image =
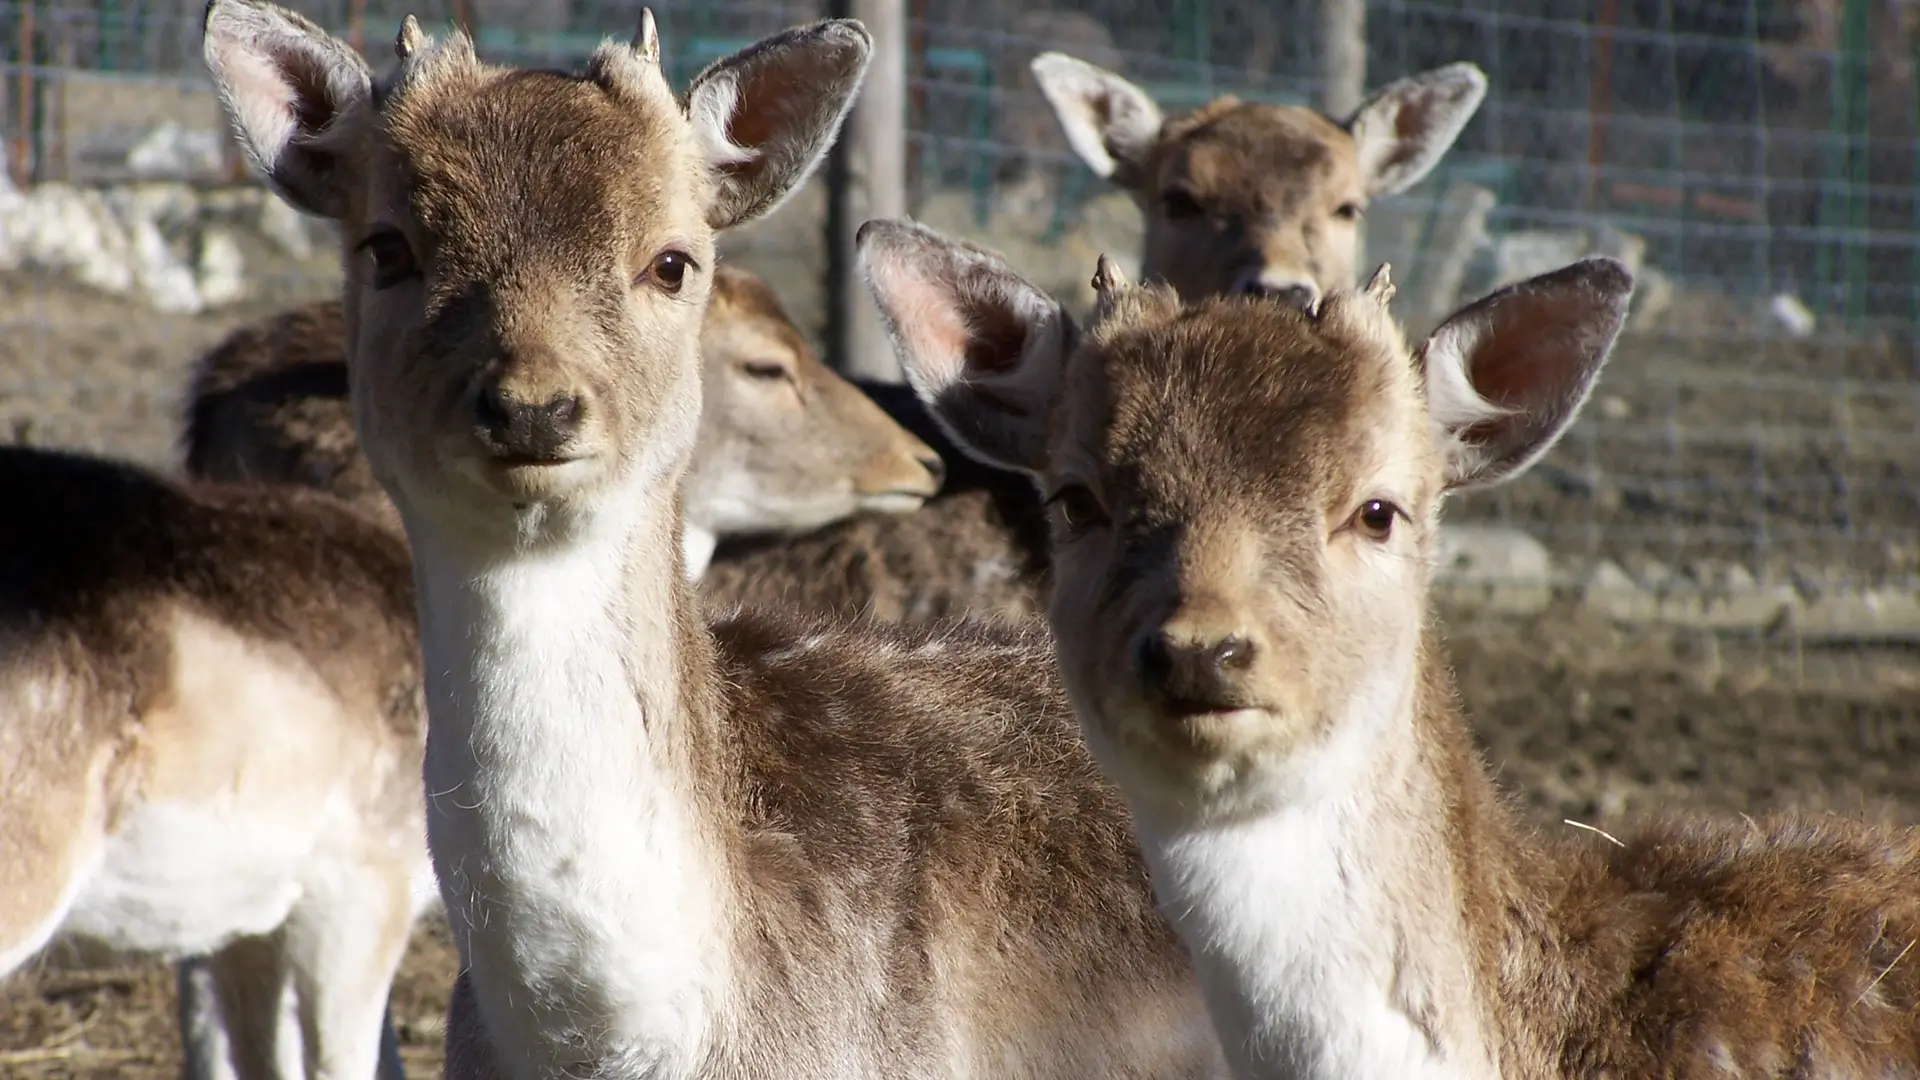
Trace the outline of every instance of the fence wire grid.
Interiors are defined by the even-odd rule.
[[[1920,578],[1920,415],[1913,326],[1920,317],[1920,41],[1914,0],[1385,0],[1365,5],[1366,85],[1466,59],[1490,79],[1488,98],[1439,168],[1415,189],[1368,209],[1368,261],[1391,258],[1406,299],[1443,253],[1435,248],[1463,193],[1485,198],[1486,224],[1466,239],[1467,275],[1438,308],[1403,312],[1416,329],[1536,261],[1603,250],[1630,254],[1643,280],[1631,328],[1581,425],[1531,477],[1462,502],[1452,520],[1518,523],[1562,557],[1614,560],[1635,575],[1732,564],[1757,577],[1892,582]],[[1176,111],[1222,93],[1309,104],[1320,94],[1319,5],[1299,0],[1131,0],[911,2],[908,40],[911,200],[915,215],[1003,250],[1038,281],[1065,292],[1082,286],[1097,250],[1135,250],[1139,213],[1074,158],[1026,69],[1035,53],[1055,48],[1124,73]],[[0,125],[15,183],[96,188],[116,207],[132,197],[114,192],[156,168],[215,194],[240,179],[199,60],[200,0],[17,1],[0,6]],[[604,34],[630,34],[636,8],[594,0],[324,0],[301,8],[378,56],[404,14],[471,27],[483,56],[517,63],[576,64]],[[267,304],[331,289],[331,250],[318,229],[311,257],[252,257],[239,298],[119,325],[142,371],[184,363],[218,331]],[[730,252],[770,278],[802,321],[818,322],[825,297],[824,186],[819,180],[774,218],[729,240]],[[678,79],[758,35],[831,13],[822,4],[656,2],[667,61]],[[98,346],[69,325],[70,290],[38,278],[10,285],[9,336],[28,354]],[[11,397],[54,392],[71,400],[125,400],[110,364],[63,366],[51,358],[10,365]],[[208,246],[178,210],[150,213],[189,271]]]

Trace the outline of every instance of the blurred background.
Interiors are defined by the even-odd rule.
[[[864,371],[886,362],[840,313],[851,303],[835,242],[874,199],[993,247],[1072,306],[1085,307],[1098,252],[1138,266],[1137,208],[1074,158],[1026,68],[1035,53],[1054,48],[1125,74],[1174,113],[1224,93],[1348,112],[1366,89],[1459,59],[1480,64],[1492,84],[1486,102],[1437,169],[1413,190],[1368,208],[1364,265],[1392,261],[1399,312],[1415,333],[1485,291],[1596,252],[1627,259],[1641,280],[1628,333],[1578,428],[1525,480],[1452,506],[1442,594],[1463,694],[1492,759],[1546,828],[1671,806],[1842,809],[1920,820],[1920,284],[1920,4],[1912,0],[1326,0],[919,0],[830,10],[817,4],[655,2],[665,57],[676,83],[762,34],[830,14],[891,12],[904,157],[897,177],[870,177],[858,157],[822,174],[776,215],[725,240],[726,254],[767,277],[833,362]],[[173,469],[180,393],[193,359],[241,321],[337,290],[337,250],[328,228],[268,198],[238,162],[199,59],[200,0],[11,0],[0,7],[0,439],[97,449]],[[0,1075],[170,1075],[171,983],[163,971],[109,968],[48,971],[0,991]],[[638,8],[589,0],[326,0],[295,6],[384,62],[401,16],[469,27],[486,59],[572,67],[605,35],[630,36]],[[411,1063],[432,1067],[447,954],[428,942],[395,998]],[[837,191],[866,177],[886,192]]]

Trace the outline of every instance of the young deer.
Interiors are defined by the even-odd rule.
[[[1440,505],[1447,492],[1501,482],[1525,470],[1572,423],[1619,332],[1632,282],[1618,262],[1592,259],[1499,292],[1457,313],[1411,354],[1388,311],[1385,268],[1365,291],[1333,293],[1311,314],[1260,300],[1216,298],[1184,309],[1165,287],[1129,287],[1103,262],[1094,325],[1076,342],[1048,297],[991,261],[927,233],[898,228],[868,270],[915,386],[974,452],[1037,478],[1053,508],[1056,578],[1049,611],[1065,682],[1094,755],[1127,796],[1161,904],[1192,951],[1221,1042],[1240,1077],[1528,1077],[1919,1076],[1920,1071],[1920,835],[1840,820],[1667,818],[1621,834],[1533,835],[1501,801],[1459,711],[1427,598]]]
[[[686,487],[688,573],[703,573],[717,537],[800,533],[860,512],[898,513],[916,509],[939,488],[944,469],[938,455],[817,358],[764,280],[742,269],[719,267],[701,337],[706,369],[700,431]],[[215,480],[267,480],[312,485],[352,500],[398,529],[398,515],[375,481],[352,432],[341,303],[325,301],[289,310],[237,330],[203,358],[193,378],[182,442],[188,474]]]
[[[182,486],[130,466],[44,450],[0,449],[0,500],[29,509],[10,518],[0,559],[0,910],[0,976],[16,969],[58,934],[165,956],[204,955],[234,1073],[249,1078],[274,1075],[282,1001],[292,992],[305,1075],[357,1079],[374,1075],[383,1000],[415,918],[434,898],[419,779],[425,729],[408,557],[401,539],[320,492]]]
[[[1402,192],[1429,174],[1477,110],[1487,91],[1486,75],[1470,62],[1452,64],[1381,87],[1346,120],[1334,120],[1310,108],[1250,103],[1226,95],[1185,116],[1166,119],[1149,94],[1118,75],[1056,51],[1034,58],[1031,68],[1075,153],[1097,174],[1117,184],[1139,202],[1146,225],[1142,277],[1163,280],[1191,301],[1221,293],[1263,293],[1304,309],[1327,290],[1352,286],[1360,220],[1369,200]]]
[[[435,42],[406,20],[394,70],[376,79],[353,51],[301,17],[257,0],[212,0],[204,52],[237,134],[259,172],[294,205],[338,219],[345,248],[344,318],[356,430],[374,473],[399,510],[413,554],[428,706],[428,842],[464,965],[448,1020],[449,1076],[1025,1077],[1213,1077],[1225,1068],[1182,947],[1157,913],[1123,807],[1080,743],[1041,637],[958,628],[936,633],[756,616],[704,622],[681,568],[679,484],[693,450],[702,395],[698,342],[718,231],[767,213],[817,165],[854,97],[872,46],[858,23],[831,20],[779,34],[706,69],[677,100],[664,79],[650,14],[632,45],[605,43],[580,76],[486,66],[462,33]]]
[[[1224,292],[1262,292],[1305,307],[1329,289],[1352,286],[1360,216],[1368,199],[1401,191],[1424,177],[1445,153],[1485,97],[1486,78],[1473,64],[1459,63],[1390,84],[1377,92],[1345,123],[1331,120],[1310,109],[1243,103],[1224,97],[1189,116],[1166,121],[1146,93],[1110,72],[1056,52],[1035,58],[1032,69],[1074,148],[1096,172],[1127,188],[1141,203],[1148,224],[1142,275],[1166,280],[1191,299]],[[1020,618],[1039,609],[1047,564],[1044,516],[1027,480],[987,472],[977,483],[949,491],[913,516],[845,522],[809,536],[727,550],[711,568],[702,591],[715,602],[786,603],[893,619],[918,619],[968,612]],[[912,408],[893,407],[892,414],[912,424]],[[950,446],[938,438],[933,444],[951,459]]]

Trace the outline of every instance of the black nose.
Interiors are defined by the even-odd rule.
[[[533,461],[552,461],[560,458],[568,441],[578,432],[582,411],[580,399],[574,395],[558,395],[542,403],[528,403],[497,384],[482,388],[475,401],[476,420],[484,440],[496,454],[503,458]]]
[[[1196,710],[1237,708],[1244,704],[1239,684],[1251,667],[1256,651],[1254,644],[1244,636],[1232,635],[1200,643],[1172,642],[1162,631],[1144,633],[1136,642],[1134,653],[1135,673],[1148,693],[1175,707]]]
[[[1266,284],[1256,280],[1248,283],[1243,288],[1243,293],[1275,300],[1287,306],[1302,310],[1308,309],[1314,301],[1316,293],[1311,287],[1299,284],[1276,286]]]
[[[944,483],[947,471],[944,460],[936,454],[929,454],[918,458],[919,461],[932,477],[935,490],[939,489]]]

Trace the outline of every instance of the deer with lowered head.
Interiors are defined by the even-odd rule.
[[[1573,421],[1614,344],[1632,285],[1620,263],[1595,258],[1502,290],[1455,314],[1412,351],[1389,313],[1386,268],[1363,291],[1336,291],[1310,312],[1256,299],[1217,298],[1186,306],[1162,285],[1130,286],[1103,260],[1097,312],[1083,335],[1060,332],[1068,316],[1036,288],[971,250],[915,228],[894,227],[867,269],[913,383],[956,438],[981,456],[1034,477],[1050,504],[1055,580],[1048,610],[1064,681],[1093,754],[1126,796],[1162,907],[1187,943],[1233,1071],[1245,1078],[1920,1076],[1920,835],[1837,818],[1668,816],[1620,833],[1535,834],[1503,802],[1461,716],[1428,596],[1441,504],[1447,493],[1500,483],[1526,470]]]
[[[15,970],[57,936],[163,957],[205,956],[206,994],[218,1003],[217,1031],[183,1031],[189,1046],[217,1046],[224,1068],[245,1079],[298,1075],[366,1080],[381,1053],[381,1008],[415,919],[435,902],[419,777],[425,730],[410,571],[404,543],[345,504],[317,491],[181,484],[115,461],[35,449],[0,448],[0,498],[20,510],[0,538],[0,897],[0,976]],[[279,1043],[285,1001],[293,1001],[293,1048]]]
[[[1075,152],[1096,172],[1133,194],[1147,221],[1142,276],[1166,280],[1188,299],[1233,292],[1259,292],[1305,308],[1329,289],[1352,286],[1360,217],[1369,200],[1403,191],[1429,173],[1477,110],[1487,90],[1486,76],[1471,63],[1454,64],[1394,82],[1376,91],[1350,118],[1336,121],[1308,108],[1219,99],[1189,115],[1166,119],[1148,94],[1116,74],[1058,52],[1034,58],[1031,69]],[[716,602],[779,602],[913,620],[967,612],[1019,617],[1035,613],[1042,601],[1047,563],[1044,517],[1027,480],[952,459],[959,455],[904,392],[879,390],[891,413],[911,424],[949,458],[959,480],[920,513],[895,519],[852,520],[804,537],[732,546],[711,569],[704,592]]]
[[[429,721],[425,767],[428,842],[463,965],[447,1020],[449,1076],[1012,1077],[1202,1077],[1225,1072],[1186,953],[1158,914],[1123,805],[1086,754],[1039,634],[961,627],[923,631],[760,614],[705,620],[681,566],[682,494],[702,407],[700,339],[718,232],[769,212],[810,173],[831,142],[865,72],[872,40],[855,21],[827,21],[778,34],[708,68],[678,98],[666,84],[650,14],[631,44],[605,43],[579,74],[494,68],[457,31],[436,41],[407,19],[390,70],[376,77],[352,50],[303,18],[259,0],[212,0],[205,31],[206,61],[251,163],[284,199],[340,222],[349,385],[360,447],[400,515],[412,551]]]
[[[688,572],[702,574],[717,539],[731,536],[802,533],[859,512],[898,513],[917,508],[938,490],[945,469],[938,455],[818,359],[765,281],[742,269],[719,266],[701,335],[704,397],[694,459],[685,484]],[[188,474],[216,480],[266,480],[309,484],[355,501],[398,529],[398,519],[359,451],[350,420],[341,303],[333,300],[293,308],[237,330],[201,359],[190,389],[182,442]]]

